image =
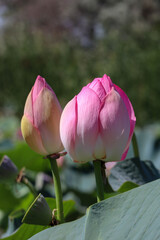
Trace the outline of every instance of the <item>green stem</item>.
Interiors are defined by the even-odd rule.
[[[114,192],[108,181],[108,177],[106,175],[106,171],[105,162],[101,161],[101,170],[102,176],[104,187],[104,191],[108,193],[113,192]]]
[[[139,152],[137,140],[135,133],[136,132],[133,133],[132,142],[133,146],[134,156],[139,158]]]
[[[27,186],[30,190],[31,192],[34,196],[35,197],[39,196],[38,195],[38,194],[31,182],[25,177],[22,177],[22,178],[21,182]]]
[[[48,157],[50,161],[52,174],[53,175],[54,185],[56,199],[57,215],[57,221],[58,219],[60,223],[63,223],[64,222],[63,207],[62,193],[60,179],[59,172],[56,159],[52,159],[51,157]]]
[[[103,200],[104,200],[104,187],[102,175],[101,168],[101,162],[100,160],[97,160],[93,161],[93,162],[95,174],[96,183],[97,187],[97,201],[99,202]]]

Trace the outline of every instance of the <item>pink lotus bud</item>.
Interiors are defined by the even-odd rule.
[[[60,124],[60,133],[62,142],[66,150],[75,162],[87,162],[92,160],[99,159],[106,161],[118,161],[122,160],[126,157],[134,130],[136,119],[133,108],[126,94],[119,87],[112,83],[111,78],[104,74],[103,78],[97,78],[82,89],[80,93],[71,100],[66,106],[62,114]]]
[[[62,111],[60,104],[55,94],[51,88],[46,82],[45,79],[40,76],[38,76],[32,89],[28,96],[26,101],[24,110],[24,114],[21,121],[21,128],[23,137],[29,146],[36,152],[43,155],[46,155],[60,152],[63,148],[60,138],[59,128],[60,118]]]

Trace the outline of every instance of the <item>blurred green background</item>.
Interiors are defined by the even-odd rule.
[[[159,102],[160,90],[159,78],[160,74],[160,10],[160,5],[159,1],[151,0],[135,1],[87,0],[73,0],[63,1],[52,0],[40,1],[0,0],[0,7],[0,104],[1,114],[15,114],[20,118],[23,114],[23,109],[26,98],[37,76],[40,75],[44,77],[54,90],[60,101],[63,106],[75,95],[79,92],[83,85],[97,77],[101,77],[105,73],[111,77],[112,81],[121,87],[128,95],[134,107],[137,119],[137,125],[141,126],[148,123],[159,121],[160,101]]]

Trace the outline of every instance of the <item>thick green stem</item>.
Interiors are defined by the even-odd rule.
[[[35,197],[39,196],[38,195],[38,194],[31,182],[25,177],[22,177],[22,178],[21,182],[27,186],[30,190],[31,192],[34,196]]]
[[[102,175],[101,168],[101,162],[100,160],[96,160],[94,161],[93,161],[95,176],[97,188],[97,201],[99,202],[103,200],[104,200],[104,187]]]
[[[62,193],[60,179],[59,172],[56,159],[52,159],[51,157],[48,157],[50,161],[52,174],[53,175],[54,185],[56,201],[57,213],[57,220],[61,223],[65,222],[64,221],[63,206]]]
[[[133,146],[134,156],[139,158],[139,152],[137,140],[135,133],[136,132],[133,133],[132,142]]]

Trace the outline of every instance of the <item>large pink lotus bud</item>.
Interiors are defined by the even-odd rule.
[[[28,96],[26,101],[24,110],[24,114],[21,121],[21,129],[23,137],[29,146],[36,152],[40,154],[45,155],[56,153],[64,149],[63,148],[60,138],[59,127],[60,119],[62,111],[60,104],[55,94],[51,88],[46,82],[45,79],[40,76],[38,76],[32,89]]]
[[[118,161],[122,160],[126,157],[134,130],[136,119],[133,108],[126,94],[119,87],[112,83],[111,78],[104,74],[103,78],[97,78],[82,89],[80,93],[71,100],[66,106],[62,114],[60,124],[60,133],[62,142],[66,150],[75,162],[87,162],[92,160],[99,159],[106,161]]]

